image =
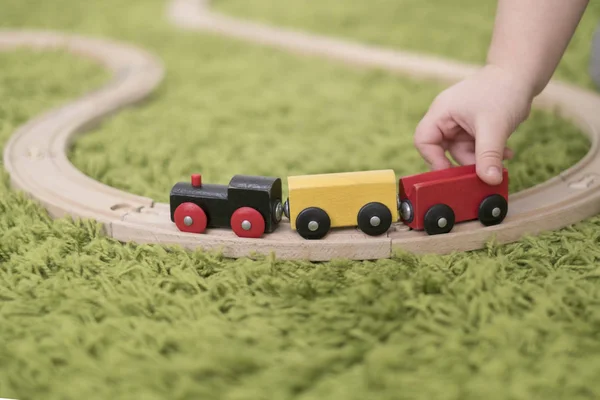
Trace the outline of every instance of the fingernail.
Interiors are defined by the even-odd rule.
[[[488,176],[489,175],[492,176],[496,176],[500,175],[500,170],[499,168],[495,166],[492,166],[488,168],[486,172]]]

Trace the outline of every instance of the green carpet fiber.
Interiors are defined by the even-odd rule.
[[[0,193],[0,397],[24,399],[230,399],[596,399],[600,397],[600,313],[600,218],[591,218],[575,226],[503,246],[492,244],[480,251],[442,256],[415,256],[401,252],[392,259],[373,262],[285,262],[271,258],[228,260],[216,253],[120,243],[102,236],[99,225],[89,221],[51,220],[40,206],[11,189],[3,170]],[[53,29],[112,38],[142,46],[164,60],[167,78],[150,100],[120,113],[77,141],[70,158],[87,174],[116,187],[167,202],[170,185],[199,171],[207,182],[225,183],[235,173],[279,175],[392,168],[400,175],[426,170],[411,142],[413,130],[441,86],[309,57],[302,57],[205,34],[179,31],[164,19],[164,0],[43,1],[1,0],[0,27]],[[406,47],[477,62],[485,53],[493,16],[493,1],[464,0],[420,2],[342,1],[300,2],[284,9],[283,2],[219,0],[217,7],[236,14],[395,47]],[[18,126],[32,117],[107,82],[109,74],[90,62],[62,52],[17,51],[0,55],[0,133],[2,146]],[[590,146],[578,128],[550,113],[536,111],[509,141],[517,155],[509,164],[512,192],[540,183],[577,162]],[[561,78],[587,86],[587,41],[600,14],[597,2],[589,11],[559,72]]]

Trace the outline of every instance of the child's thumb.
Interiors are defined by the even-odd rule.
[[[502,183],[502,171],[503,165],[502,163],[505,150],[507,135],[497,129],[491,129],[487,127],[482,128],[490,130],[486,132],[478,132],[475,145],[476,167],[477,175],[485,182],[491,185],[496,185]]]

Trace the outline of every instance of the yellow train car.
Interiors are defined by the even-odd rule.
[[[290,221],[291,228],[295,230],[306,239],[319,239],[324,237],[331,228],[356,226],[367,235],[374,236],[382,235],[387,232],[393,222],[397,221],[399,217],[398,208],[398,197],[395,174],[393,170],[379,170],[377,171],[367,171],[297,176],[288,176],[288,185],[289,195],[284,205],[284,213]]]

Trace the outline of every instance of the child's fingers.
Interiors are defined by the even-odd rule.
[[[443,133],[439,128],[436,119],[432,117],[431,113],[428,113],[420,122],[416,129],[414,139],[414,144],[417,149],[426,162],[435,170],[449,168],[452,166],[450,160],[446,157],[445,150],[443,146],[444,137]]]
[[[478,176],[487,183],[493,185],[498,184],[502,182],[502,164],[506,151],[506,139],[508,135],[502,125],[496,122],[489,120],[481,122],[477,128],[475,146],[476,167]]]
[[[449,152],[454,160],[461,165],[470,165],[475,164],[475,145],[473,140],[469,141],[456,141],[452,143],[449,147]]]
[[[451,143],[449,147],[449,152],[452,157],[455,161],[461,165],[469,165],[476,164],[475,149],[475,143],[472,139],[471,141],[459,141]],[[514,155],[513,151],[509,148],[505,146],[503,157],[504,160],[511,159]]]

